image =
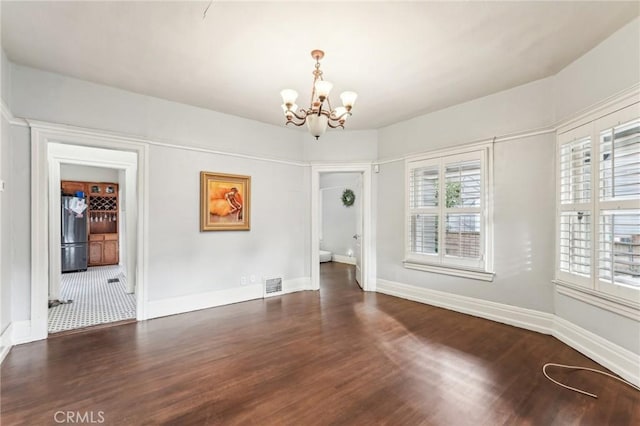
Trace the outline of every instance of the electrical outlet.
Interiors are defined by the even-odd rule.
[[[247,284],[247,280],[246,276],[242,276],[240,280],[241,284],[242,286],[243,284],[243,286]]]
[[[253,284],[255,284],[256,280],[256,276],[255,275],[251,275],[250,278],[250,282]]]

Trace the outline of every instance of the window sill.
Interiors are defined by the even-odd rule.
[[[609,311],[626,317],[640,322],[640,303],[635,303],[632,301],[619,298],[588,288],[556,279],[552,281],[555,285],[558,293]]]
[[[410,269],[454,276],[479,280],[490,282],[494,279],[495,273],[476,269],[469,269],[451,266],[446,266],[427,264],[404,260],[403,264],[405,268]]]

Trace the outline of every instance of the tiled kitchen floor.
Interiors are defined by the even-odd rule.
[[[60,300],[72,300],[72,303],[64,304],[49,308],[48,319],[48,332],[52,333],[106,323],[136,318],[136,295],[126,293],[126,278],[120,266],[104,266],[100,267],[91,267],[85,272],[66,273],[62,275]],[[118,278],[119,282],[108,283],[108,279]]]

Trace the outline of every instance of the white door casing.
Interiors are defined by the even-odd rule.
[[[355,242],[354,246],[355,248],[354,252],[356,271],[355,277],[356,281],[361,288],[363,288],[362,279],[362,240],[363,228],[362,230],[363,217],[362,200],[356,199],[354,205],[356,209],[356,233],[354,236]],[[358,176],[358,193],[362,194],[363,187],[362,183],[363,179],[362,172]]]
[[[61,277],[60,240],[60,169],[61,164],[71,164],[116,169],[124,172],[124,178],[125,188],[133,189],[125,192],[124,205],[135,205],[135,193],[137,169],[137,156],[135,152],[111,150],[99,148],[54,143],[50,143],[48,147],[49,167],[49,216],[50,220],[49,233],[50,252],[49,257],[49,299],[59,299]],[[123,256],[127,256],[125,273],[127,278],[127,292],[133,293],[136,287],[135,264],[135,209],[124,211],[126,225],[128,231],[121,235],[125,249]]]
[[[362,213],[360,216],[362,223],[359,241],[360,247],[360,260],[361,278],[359,282],[364,291],[375,291],[376,285],[376,275],[374,258],[375,252],[375,241],[373,229],[373,218],[372,211],[373,199],[372,176],[372,163],[340,163],[338,164],[311,164],[311,211],[312,215],[311,222],[311,289],[318,290],[320,285],[319,245],[320,239],[320,220],[319,201],[320,197],[319,178],[321,173],[338,172],[356,172],[361,173],[362,179],[360,208]]]
[[[60,242],[59,227],[49,227],[49,221],[59,223],[60,217],[60,164],[65,163],[107,167],[125,170],[125,185],[133,189],[126,191],[127,216],[126,223],[130,224],[127,230],[127,275],[132,278],[132,285],[136,285],[137,320],[146,319],[145,304],[147,291],[146,274],[147,265],[148,165],[148,144],[141,140],[108,133],[29,120],[28,124],[31,128],[31,230],[31,312],[29,341],[44,339],[47,335],[47,320],[50,277],[55,280],[50,284],[54,293],[58,291],[60,271]],[[87,162],[85,157],[78,158],[80,152],[86,149],[100,149],[100,155]],[[117,152],[133,155],[137,160],[117,158]]]

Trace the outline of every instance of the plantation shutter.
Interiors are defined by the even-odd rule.
[[[445,200],[446,226],[444,230],[445,250],[445,256],[471,265],[482,259],[481,246],[481,205],[482,187],[481,158],[467,160],[448,162],[444,164],[445,182]]]
[[[565,274],[565,280],[588,285],[588,280],[592,275],[592,219],[593,215],[592,196],[592,139],[590,133],[589,126],[584,126],[562,135],[559,146],[559,194],[560,210],[558,240],[558,268],[561,274]]]
[[[566,283],[587,287],[591,294],[602,294],[615,304],[618,299],[636,302],[640,299],[640,112],[636,103],[614,111],[584,125],[558,135],[557,154],[557,194],[558,200],[556,277],[560,285]]]
[[[599,199],[598,254],[598,277],[600,281],[615,286],[640,288],[640,119],[635,119],[600,131]]]
[[[438,254],[438,249],[439,202],[438,198],[439,184],[439,163],[435,161],[414,162],[409,170],[409,180],[408,184],[409,206],[410,213],[408,219],[409,234],[408,239],[410,253],[421,255],[434,256]]]
[[[484,173],[486,150],[479,150],[461,154],[449,155],[431,159],[407,162],[407,199],[408,203],[407,226],[407,259],[410,261],[476,269],[485,268],[485,238],[484,233],[486,216],[484,212],[485,177]]]

